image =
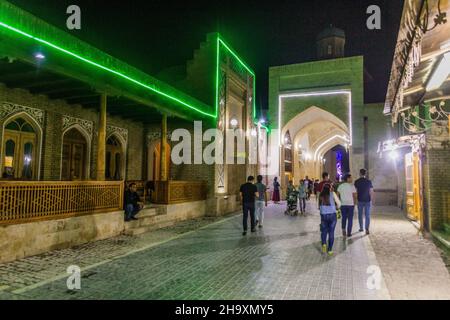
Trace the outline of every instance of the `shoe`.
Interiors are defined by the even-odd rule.
[[[263,225],[261,224],[257,226],[260,228],[263,228]]]
[[[333,255],[333,251],[328,251],[328,255],[331,256]]]
[[[135,217],[131,217],[131,220],[137,220],[139,219]]]
[[[245,236],[247,233],[245,230],[242,235]]]
[[[251,229],[252,234],[254,232],[256,232],[256,229]]]
[[[359,232],[363,232],[364,230],[363,229],[359,229]]]
[[[346,231],[343,231],[343,237],[346,237],[347,236]]]
[[[322,246],[322,252],[325,253],[327,252],[327,246],[328,245],[324,244]]]
[[[348,235],[347,233],[347,237],[351,237],[352,235],[350,232]]]
[[[125,218],[125,222],[128,222],[132,219],[127,218]]]
[[[255,226],[257,226],[259,222],[259,220],[256,220],[255,222]]]
[[[366,230],[366,235],[369,235],[370,234],[369,230]]]

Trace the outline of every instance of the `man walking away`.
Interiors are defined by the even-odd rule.
[[[356,202],[357,196],[357,192],[355,188],[352,183],[352,178],[351,174],[346,174],[343,178],[344,182],[340,184],[338,188],[337,187],[337,192],[340,197],[341,202],[342,224],[342,232],[344,237],[352,237],[352,230],[354,211],[354,206]]]
[[[360,169],[360,178],[355,181],[355,186],[357,191],[358,211],[358,217],[360,228],[360,232],[364,231],[363,228],[364,226],[367,235],[369,234],[370,218],[371,208],[371,204],[374,198],[374,194],[372,182],[366,178],[367,169]],[[365,218],[365,226],[364,224],[363,218]]]
[[[243,235],[245,236],[247,232],[248,224],[248,217],[250,214],[251,226],[251,232],[256,232],[255,225],[255,200],[257,196],[257,187],[253,184],[254,178],[253,176],[249,176],[245,184],[241,185],[240,189],[241,199],[243,207],[243,231],[244,229]]]
[[[306,199],[307,197],[306,188],[304,184],[304,180],[302,179],[300,182],[298,189],[299,195],[299,205],[302,216],[303,215],[306,213]]]
[[[257,182],[255,185],[257,189],[257,193],[258,192],[255,204],[256,208],[256,225],[260,228],[264,227],[263,226],[264,216],[264,207],[267,200],[266,197],[266,190],[267,190],[266,186],[262,183],[263,178],[261,175],[257,175]]]

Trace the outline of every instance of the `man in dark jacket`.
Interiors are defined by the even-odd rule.
[[[131,183],[128,189],[125,193],[125,221],[136,220],[138,219],[135,217],[141,209],[143,208],[143,204],[138,194],[137,193],[137,188],[136,183]]]

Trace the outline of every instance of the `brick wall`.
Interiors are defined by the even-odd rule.
[[[62,100],[52,100],[43,95],[34,95],[23,89],[9,89],[0,83],[0,102],[7,102],[43,110],[45,113],[42,141],[41,162],[41,180],[59,180],[61,167],[62,125],[62,119],[64,115],[92,121],[94,126],[91,143],[90,158],[90,178],[95,179],[96,171],[97,135],[98,112],[94,109],[85,109],[78,105],[69,105]],[[115,116],[108,115],[107,120],[107,125],[123,128],[128,130],[127,161],[126,180],[138,180],[142,179],[142,160],[144,149],[144,124],[128,120]],[[3,120],[0,120],[0,127],[3,128]]]

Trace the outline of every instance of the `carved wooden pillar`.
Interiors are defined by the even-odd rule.
[[[160,158],[160,180],[163,181],[167,181],[168,179],[168,171],[166,158],[167,156],[167,152],[166,147],[167,143],[166,138],[167,140],[167,115],[163,113],[162,117],[161,128],[161,137]]]
[[[100,109],[98,129],[97,153],[97,181],[101,181],[105,180],[105,169],[106,147],[106,117],[107,99],[107,95],[103,92],[100,99]]]

